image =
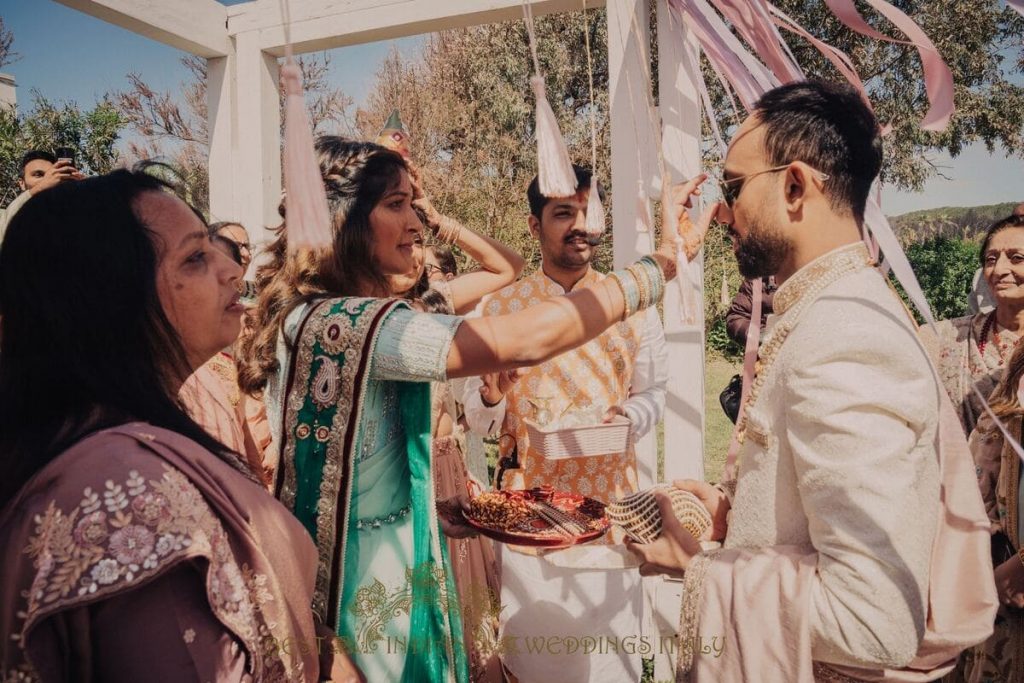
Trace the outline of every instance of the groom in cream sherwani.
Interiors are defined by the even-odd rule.
[[[685,574],[677,672],[681,679],[705,681],[776,681],[935,680],[953,667],[959,651],[988,637],[996,609],[987,523],[966,444],[911,320],[860,241],[867,200],[883,159],[879,124],[857,91],[846,85],[801,81],[767,92],[737,131],[725,161],[718,219],[729,225],[739,269],[746,279],[774,275],[778,283],[743,421],[736,479],[718,487],[691,481],[676,483],[700,496],[715,521],[709,538],[722,541],[722,549],[706,552],[676,520],[661,496],[665,532],[654,544],[628,544],[641,561],[641,573]],[[713,639],[725,644],[719,653],[699,647]]]

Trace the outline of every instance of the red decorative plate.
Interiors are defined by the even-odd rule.
[[[466,522],[482,534],[500,542],[516,545],[555,548],[572,546],[596,540],[608,531],[610,524],[605,514],[605,504],[597,500],[577,494],[552,490],[549,486],[527,490],[510,490],[485,492],[471,499],[471,511],[465,515]],[[564,529],[560,529],[553,521],[558,520]]]

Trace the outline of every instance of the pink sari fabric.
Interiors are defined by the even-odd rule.
[[[317,639],[310,605],[318,555],[302,525],[246,473],[245,463],[216,456],[185,437],[144,423],[130,423],[85,437],[38,472],[0,514],[0,548],[8,559],[0,585],[0,678],[4,680],[199,680],[318,681]],[[144,678],[130,672],[131,666],[150,670]],[[238,671],[240,645],[245,671]]]
[[[233,360],[225,354],[219,353],[190,376],[179,391],[179,396],[192,418],[208,433],[230,449],[244,456],[251,470],[266,483],[272,480],[264,464],[264,454],[268,448],[271,440],[265,409],[260,401],[241,392],[237,382],[237,374]]]

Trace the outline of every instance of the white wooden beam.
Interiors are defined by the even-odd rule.
[[[224,57],[232,51],[227,29],[227,8],[215,0],[55,0],[61,4],[176,48],[203,57]]]
[[[621,268],[653,250],[652,232],[639,232],[649,211],[650,202],[645,188],[649,169],[641,161],[647,150],[653,149],[653,141],[647,121],[649,82],[641,55],[648,54],[647,0],[609,0],[607,4],[611,143],[612,217],[612,231],[613,261],[616,268]],[[654,430],[636,443],[639,483],[642,489],[653,485],[657,479],[657,452],[656,435]]]
[[[271,240],[272,234],[264,229],[279,225],[281,221],[277,213],[281,189],[281,118],[279,94],[279,70],[277,58],[259,49],[252,34],[237,37],[236,43],[236,62],[237,76],[235,94],[233,173],[233,190],[235,219],[240,220],[258,244]]]
[[[290,36],[295,53],[309,52],[489,23],[522,19],[522,0],[306,0],[291,3],[291,23]],[[256,31],[261,48],[279,56],[283,54],[285,39],[279,0],[256,0],[228,8],[228,33],[233,36]],[[537,16],[553,12],[578,11],[582,6],[581,0],[533,0],[533,14]],[[604,5],[606,0],[588,0],[587,8],[596,8]]]

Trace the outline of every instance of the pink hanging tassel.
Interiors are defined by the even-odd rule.
[[[330,218],[323,182],[314,149],[312,130],[305,105],[302,83],[301,70],[289,53],[280,71],[281,80],[285,93],[285,119],[283,153],[283,166],[286,195],[286,220],[289,251],[293,253],[301,249],[314,249],[329,246],[333,241]]]
[[[723,309],[729,308],[731,304],[731,296],[729,290],[727,278],[724,272],[723,272],[720,296],[720,303]]]
[[[557,120],[546,95],[546,87],[540,69],[531,7],[529,1],[524,0],[523,10],[534,67],[534,73],[529,82],[535,95],[536,107],[536,132],[538,155],[538,178],[540,193],[546,197],[566,197],[575,194],[577,187],[576,177],[566,145],[559,128]]]

